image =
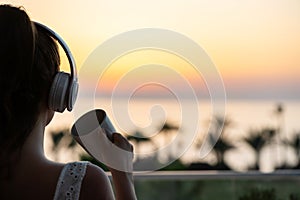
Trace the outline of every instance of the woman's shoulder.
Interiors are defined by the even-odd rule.
[[[95,199],[99,198],[104,199],[113,199],[113,195],[112,191],[108,177],[104,171],[99,167],[89,162],[81,161],[80,162],[76,161],[77,162],[70,162],[64,165],[62,169],[58,180],[56,189],[54,199],[62,199],[66,198],[75,199]]]
[[[86,168],[86,172],[82,182],[81,190],[80,199],[97,199],[97,197],[100,199],[114,199],[113,196],[113,191],[108,177],[106,173],[99,167],[91,163],[87,163]]]

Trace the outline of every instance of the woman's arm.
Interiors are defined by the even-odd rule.
[[[134,186],[133,177],[131,172],[125,172],[121,171],[111,168],[109,168],[111,172],[115,189],[116,197],[117,200],[133,200],[137,199],[136,196]],[[113,143],[117,146],[121,148],[126,151],[133,153],[133,147],[128,141],[128,140],[118,133],[114,133],[113,136]],[[132,163],[132,159],[131,161],[131,165]]]

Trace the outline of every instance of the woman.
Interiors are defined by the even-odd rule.
[[[66,165],[47,160],[44,154],[43,143],[45,127],[52,120],[54,113],[48,106],[48,97],[53,78],[58,71],[60,62],[58,48],[53,39],[45,32],[36,28],[24,10],[8,5],[0,5],[0,90],[1,94],[0,103],[0,199],[94,199],[114,199],[114,195],[108,178],[104,172],[98,167],[89,163],[70,163]],[[131,173],[111,169],[116,196],[116,199],[136,199]],[[132,153],[133,148],[124,137],[116,133],[113,136],[114,144]],[[76,179],[79,175],[80,180],[75,183],[70,182],[66,186],[68,177],[61,175],[68,170],[73,170],[73,166]]]

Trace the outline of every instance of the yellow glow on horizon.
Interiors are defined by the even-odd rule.
[[[110,65],[107,69],[102,77],[100,77],[99,84],[99,89],[103,90],[112,91],[115,85],[117,85],[119,80],[131,73],[134,73],[134,70],[140,69],[139,76],[133,77],[129,80],[132,84],[137,81],[146,80],[147,77],[152,76],[157,74],[159,76],[163,79],[167,79],[172,83],[172,76],[176,76],[176,74],[180,76],[188,82],[192,83],[199,82],[203,82],[202,76],[201,72],[197,71],[192,65],[182,58],[176,55],[169,52],[158,50],[139,50],[127,54],[119,58]],[[149,72],[148,68],[152,68],[154,73]],[[172,84],[181,84],[175,82]],[[124,85],[124,89],[128,86]],[[206,87],[203,84],[202,87]],[[145,67],[143,70],[143,66]]]

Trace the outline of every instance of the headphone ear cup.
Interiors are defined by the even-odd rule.
[[[77,79],[76,81],[72,81],[69,88],[69,91],[67,103],[67,109],[68,111],[72,111],[73,108],[76,100],[77,99],[78,91],[78,84]]]
[[[53,111],[63,112],[67,106],[67,101],[68,97],[67,96],[68,88],[70,80],[70,76],[68,73],[62,72],[58,72],[55,76],[51,87],[49,95],[49,99],[48,104],[50,109],[55,110]]]

